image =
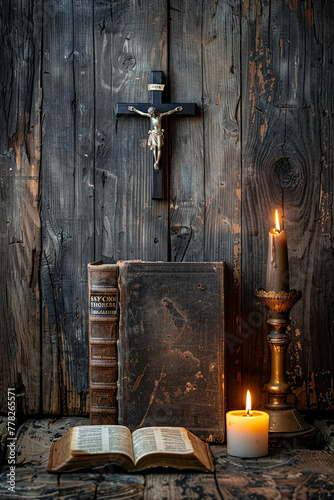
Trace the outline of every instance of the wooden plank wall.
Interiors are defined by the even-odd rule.
[[[265,282],[265,254],[268,223],[276,206],[284,216],[284,224],[289,248],[290,286],[302,291],[303,299],[293,308],[290,332],[292,340],[289,350],[288,374],[298,408],[325,408],[333,406],[333,270],[333,123],[333,72],[332,66],[334,3],[289,1],[270,2],[267,7],[259,1],[244,3],[242,21],[242,53],[249,56],[242,61],[244,107],[242,138],[242,210],[243,214],[242,235],[242,307],[244,320],[248,317],[255,328],[262,319],[253,312],[257,310],[251,291]],[[259,389],[263,381],[262,358],[267,362],[267,350],[262,341],[262,328],[257,335],[250,335],[243,345],[243,356],[247,358],[247,369],[244,373],[244,381],[255,382]]]
[[[292,399],[299,409],[333,409],[333,323],[333,95],[334,3],[320,0],[281,0],[265,2],[258,0],[156,1],[79,0],[75,2],[44,0],[10,0],[1,6],[0,112],[1,116],[1,260],[1,410],[6,411],[6,388],[17,387],[19,410],[27,414],[86,414],[88,407],[87,263],[101,257],[106,263],[126,259],[227,262],[227,373],[228,407],[242,407],[246,388],[251,388],[257,408],[265,401],[264,385],[270,376],[264,312],[254,298],[254,289],[264,286],[268,231],[272,224],[272,214],[276,206],[284,216],[284,225],[288,240],[292,287],[302,290],[304,299],[292,309],[291,340],[288,356],[288,373],[293,392]],[[146,102],[150,70],[162,70],[167,77],[167,91],[172,102],[196,102],[200,111],[196,118],[179,118],[163,124],[170,138],[169,159],[169,199],[162,201],[150,200],[150,152],[147,146],[148,120],[128,117],[115,118],[115,107],[118,102]]]
[[[40,83],[40,64],[41,36],[38,25],[32,22],[34,11],[31,0],[24,0],[20,2],[3,2],[1,9],[2,29],[0,62],[1,96],[0,118],[1,128],[1,159],[0,188],[1,226],[0,265],[2,279],[0,309],[1,338],[0,343],[1,358],[0,363],[0,406],[5,412],[7,405],[7,388],[16,387],[18,411],[33,413],[40,409],[41,364],[40,359],[41,346],[40,329],[41,301],[39,276],[41,257],[41,222],[39,214],[41,157],[41,129],[42,117],[41,112],[42,90]]]

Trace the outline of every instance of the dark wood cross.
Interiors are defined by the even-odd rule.
[[[161,161],[161,157],[162,147],[164,143],[164,131],[161,127],[162,118],[166,116],[185,116],[189,117],[196,116],[196,103],[162,103],[162,93],[164,89],[163,80],[163,72],[154,70],[151,74],[151,82],[148,88],[150,92],[150,103],[135,103],[117,104],[116,113],[117,116],[144,116],[150,118],[151,129],[149,132],[148,144],[153,152],[153,156],[152,195],[152,199],[164,199],[166,194],[166,182],[163,182],[168,178],[167,171],[167,161]],[[168,152],[168,146],[166,148]]]

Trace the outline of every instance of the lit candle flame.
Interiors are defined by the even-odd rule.
[[[278,231],[279,233],[280,231],[280,227],[279,216],[277,208],[275,211],[275,227]]]
[[[251,415],[251,397],[249,389],[247,392],[246,401],[246,410],[247,416]]]

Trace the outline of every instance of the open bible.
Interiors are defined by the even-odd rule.
[[[212,456],[208,445],[186,429],[182,427],[148,427],[135,430],[132,434],[127,427],[119,425],[97,425],[93,426],[81,426],[75,427],[66,432],[61,438],[52,443],[47,471],[52,472],[59,472],[72,471],[84,468],[102,466],[107,463],[115,463],[127,470],[140,470],[153,467],[166,467],[196,469],[207,471],[213,470]]]

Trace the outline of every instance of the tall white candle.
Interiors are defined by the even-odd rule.
[[[280,231],[280,223],[277,209],[275,212],[275,226],[269,231],[268,252],[267,262],[266,285],[266,291],[273,291],[277,292],[284,291],[289,292],[289,275],[288,256],[287,241],[284,230]]]

